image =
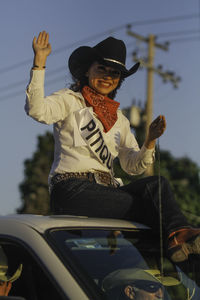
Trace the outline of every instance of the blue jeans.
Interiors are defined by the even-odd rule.
[[[129,220],[145,224],[158,231],[159,225],[159,183],[157,175],[144,178],[134,181],[127,185],[118,188],[105,186],[83,179],[79,179],[71,178],[60,182],[55,185],[51,193],[50,202],[51,211],[55,214],[64,214],[103,218],[116,218]],[[163,177],[161,177],[161,190],[162,212],[162,218],[164,231],[168,234],[175,229],[188,226],[187,220],[180,210],[180,209],[174,198],[174,196],[168,181]]]

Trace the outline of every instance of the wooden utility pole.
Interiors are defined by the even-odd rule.
[[[137,58],[137,53],[133,53],[133,60],[136,62],[140,62],[141,66],[147,68],[147,83],[146,106],[146,120],[145,133],[147,136],[149,127],[150,123],[151,124],[153,117],[153,103],[154,81],[154,73],[155,73],[159,74],[162,78],[164,82],[170,81],[173,83],[174,87],[177,87],[180,80],[180,77],[175,77],[173,72],[168,72],[170,71],[163,72],[162,70],[162,66],[158,66],[156,69],[154,66],[155,48],[158,48],[165,51],[168,51],[168,43],[162,44],[156,42],[156,36],[152,34],[151,34],[147,37],[142,36],[134,32],[130,31],[130,26],[128,26],[127,29],[127,34],[135,38],[148,44],[148,55],[147,60]],[[153,175],[153,166],[147,170],[146,175]]]

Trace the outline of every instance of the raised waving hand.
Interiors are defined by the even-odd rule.
[[[38,37],[34,37],[33,42],[34,59],[33,69],[41,70],[45,68],[46,61],[47,57],[51,52],[51,46],[49,42],[49,34],[45,31],[43,31],[39,33]]]

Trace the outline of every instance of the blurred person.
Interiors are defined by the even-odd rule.
[[[118,157],[122,168],[128,175],[140,175],[155,161],[155,146],[157,138],[163,135],[166,128],[166,121],[164,115],[159,116],[151,123],[143,145],[140,149],[136,140],[130,128],[130,123],[119,108],[120,103],[114,100],[115,96],[123,81],[130,76],[136,73],[139,67],[139,63],[134,64],[129,70],[126,66],[126,47],[123,41],[110,36],[93,47],[82,46],[74,50],[70,56],[68,62],[69,69],[74,81],[69,89],[65,88],[45,97],[44,92],[44,85],[46,62],[48,56],[51,52],[51,46],[49,42],[49,34],[42,30],[33,40],[34,60],[29,84],[26,91],[27,95],[25,109],[26,113],[37,121],[46,124],[53,124],[54,138],[55,142],[54,159],[49,176],[50,202],[51,213],[59,214],[84,215],[90,217],[127,219],[146,224],[154,229],[159,231],[159,183],[161,191],[163,222],[163,226],[170,257],[175,261],[185,261],[190,253],[200,253],[200,229],[191,228],[175,200],[170,185],[166,179],[161,177],[159,181],[157,176],[151,176],[133,181],[127,185],[123,185],[121,181],[115,178],[113,170],[113,160]]]
[[[166,299],[167,295],[164,286],[172,286],[179,285],[180,281],[175,278],[171,277],[165,277],[161,275],[159,270],[146,270],[138,268],[132,268],[128,269],[120,269],[113,272],[107,275],[104,279],[102,284],[102,288],[106,295],[108,300],[126,300],[130,299],[139,300],[162,300]]]

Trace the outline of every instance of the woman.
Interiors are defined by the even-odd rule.
[[[44,31],[33,39],[34,61],[30,81],[27,91],[27,99],[25,109],[28,115],[40,122],[47,124],[54,124],[55,153],[54,160],[49,177],[51,211],[56,214],[62,214],[85,215],[91,217],[100,217],[129,219],[147,224],[153,228],[158,229],[159,218],[158,178],[154,176],[135,181],[128,185],[123,186],[114,178],[112,162],[114,158],[118,157],[122,168],[130,175],[142,174],[154,160],[154,149],[156,141],[165,131],[166,123],[164,116],[158,116],[149,127],[149,132],[141,149],[140,150],[134,136],[131,132],[129,122],[119,108],[119,103],[113,100],[119,87],[125,78],[135,73],[139,67],[138,63],[128,70],[125,65],[126,57],[126,48],[123,41],[110,37],[102,41],[93,47],[82,46],[77,49],[72,53],[69,59],[69,69],[75,81],[69,89],[63,89],[44,98],[44,76],[47,56],[52,52],[48,34]],[[195,251],[197,245],[191,249],[191,243],[187,245],[188,238],[194,237],[195,243],[199,243],[199,236],[200,230],[189,228],[186,220],[176,203],[168,183],[165,179],[161,177],[161,190],[163,213],[163,225],[166,236],[170,235],[169,246],[173,260],[184,260],[188,258],[188,254]],[[183,251],[182,247],[186,247],[188,251]]]

